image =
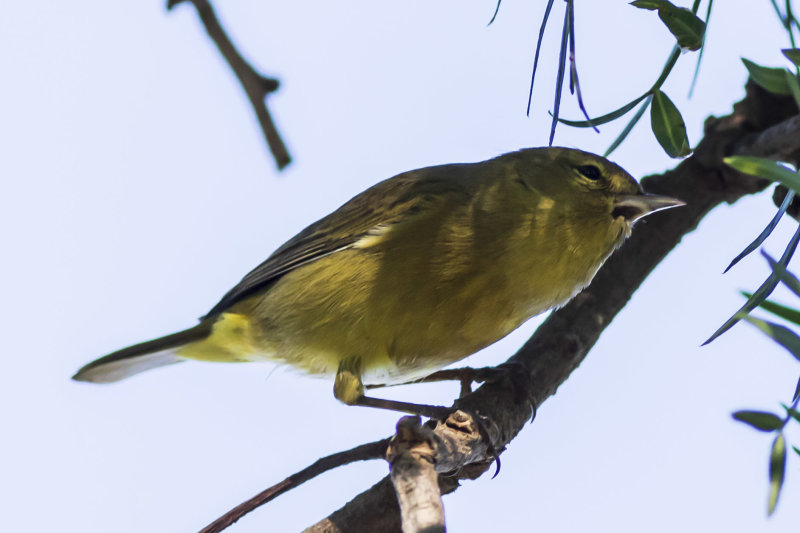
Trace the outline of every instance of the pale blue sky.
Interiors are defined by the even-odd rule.
[[[530,67],[543,2],[504,2],[494,26],[486,28],[494,2],[216,2],[223,22],[249,59],[283,82],[269,104],[296,162],[277,176],[246,98],[202,29],[190,4],[166,14],[162,2],[57,2],[6,2],[0,25],[0,136],[3,195],[0,223],[6,258],[0,265],[5,366],[0,391],[7,437],[1,441],[3,522],[8,531],[169,532],[197,530],[237,503],[326,454],[391,434],[397,415],[338,404],[331,395],[332,384],[266,365],[182,364],[101,388],[68,380],[77,367],[108,351],[192,325],[236,281],[292,235],[361,190],[396,173],[429,164],[479,160],[546,141],[562,2],[556,2],[530,120],[524,116]],[[765,519],[769,438],[732,421],[729,412],[746,407],[773,409],[791,396],[800,366],[748,326],[739,326],[707,348],[697,346],[742,303],[737,289],[755,287],[767,274],[757,255],[722,277],[721,271],[775,211],[767,194],[715,211],[656,271],[606,332],[588,358],[502,456],[503,470],[497,479],[480,478],[444,499],[452,532],[507,530],[549,532],[795,531],[800,520],[800,460],[791,455],[782,502],[775,518]],[[642,92],[656,78],[673,42],[657,17],[620,2],[577,2],[578,62],[589,112],[603,114]],[[685,99],[695,57],[684,57],[665,89],[684,113],[693,145],[708,114],[724,115],[742,95],[746,74],[738,56],[777,65],[786,42],[767,1],[718,1],[695,99]],[[331,472],[246,517],[231,532],[296,531],[325,516],[384,475],[388,467],[377,461]],[[655,144],[645,119],[612,158],[637,176],[675,166]],[[555,142],[601,153],[624,124],[616,123],[596,133],[560,128]],[[536,326],[531,324],[466,362],[478,366],[502,362]],[[410,401],[449,402],[457,386],[409,386],[390,393]],[[796,223],[785,220],[765,248],[779,254]],[[563,115],[578,116],[570,99]]]

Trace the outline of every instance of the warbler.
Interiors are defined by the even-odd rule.
[[[504,337],[534,315],[564,304],[588,284],[609,255],[626,240],[635,222],[652,212],[684,204],[677,199],[647,194],[624,169],[602,157],[576,149],[551,147],[524,149],[478,163],[435,166],[406,172],[376,184],[293,237],[241,280],[192,328],[116,351],[84,366],[73,377],[78,381],[113,382],[145,370],[190,359],[221,362],[270,361],[287,364],[313,375],[334,375],[334,396],[344,403],[408,410],[408,404],[365,397],[364,384],[394,384],[418,379],[459,360]]]

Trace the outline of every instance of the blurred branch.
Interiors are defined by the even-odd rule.
[[[209,0],[168,0],[166,9],[170,10],[179,4],[188,1],[194,5],[207,32],[236,75],[253,107],[265,138],[279,171],[291,163],[291,158],[266,106],[266,96],[275,91],[279,88],[279,80],[262,76],[244,59],[232,43],[219,21]]]
[[[626,244],[612,256],[598,273],[591,285],[564,307],[552,313],[528,341],[508,362],[525,369],[523,379],[516,375],[513,386],[503,381],[489,382],[455,403],[458,408],[480,416],[487,424],[489,443],[479,436],[466,446],[457,439],[459,433],[468,434],[452,424],[453,415],[446,421],[430,421],[438,447],[435,471],[450,481],[449,490],[456,479],[472,478],[485,471],[492,459],[487,450],[502,450],[529,421],[532,407],[539,405],[555,392],[584,359],[601,334],[647,276],[664,258],[712,209],[725,202],[732,203],[744,196],[763,191],[771,182],[734,171],[721,162],[724,157],[735,154],[774,157],[797,164],[800,151],[800,118],[796,117],[797,109],[791,99],[770,94],[749,82],[745,99],[735,105],[732,114],[719,119],[709,117],[705,126],[705,136],[692,155],[671,171],[641,180],[647,192],[679,197],[688,203],[681,209],[651,216],[637,227]],[[401,531],[396,497],[385,479],[306,531],[314,533],[377,531]],[[452,447],[441,444],[459,442]]]

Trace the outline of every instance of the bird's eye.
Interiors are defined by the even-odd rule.
[[[601,173],[600,169],[596,166],[592,165],[585,165],[577,167],[577,170],[585,177],[593,181],[597,180],[601,178]]]

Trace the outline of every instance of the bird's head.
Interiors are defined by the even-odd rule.
[[[598,216],[607,217],[628,229],[639,219],[657,211],[686,204],[680,200],[665,196],[646,194],[636,180],[621,167],[603,157],[576,149],[556,147],[525,149],[519,152],[521,165],[517,166],[517,179],[524,186],[546,198],[550,198],[571,212],[588,214],[593,219]]]

